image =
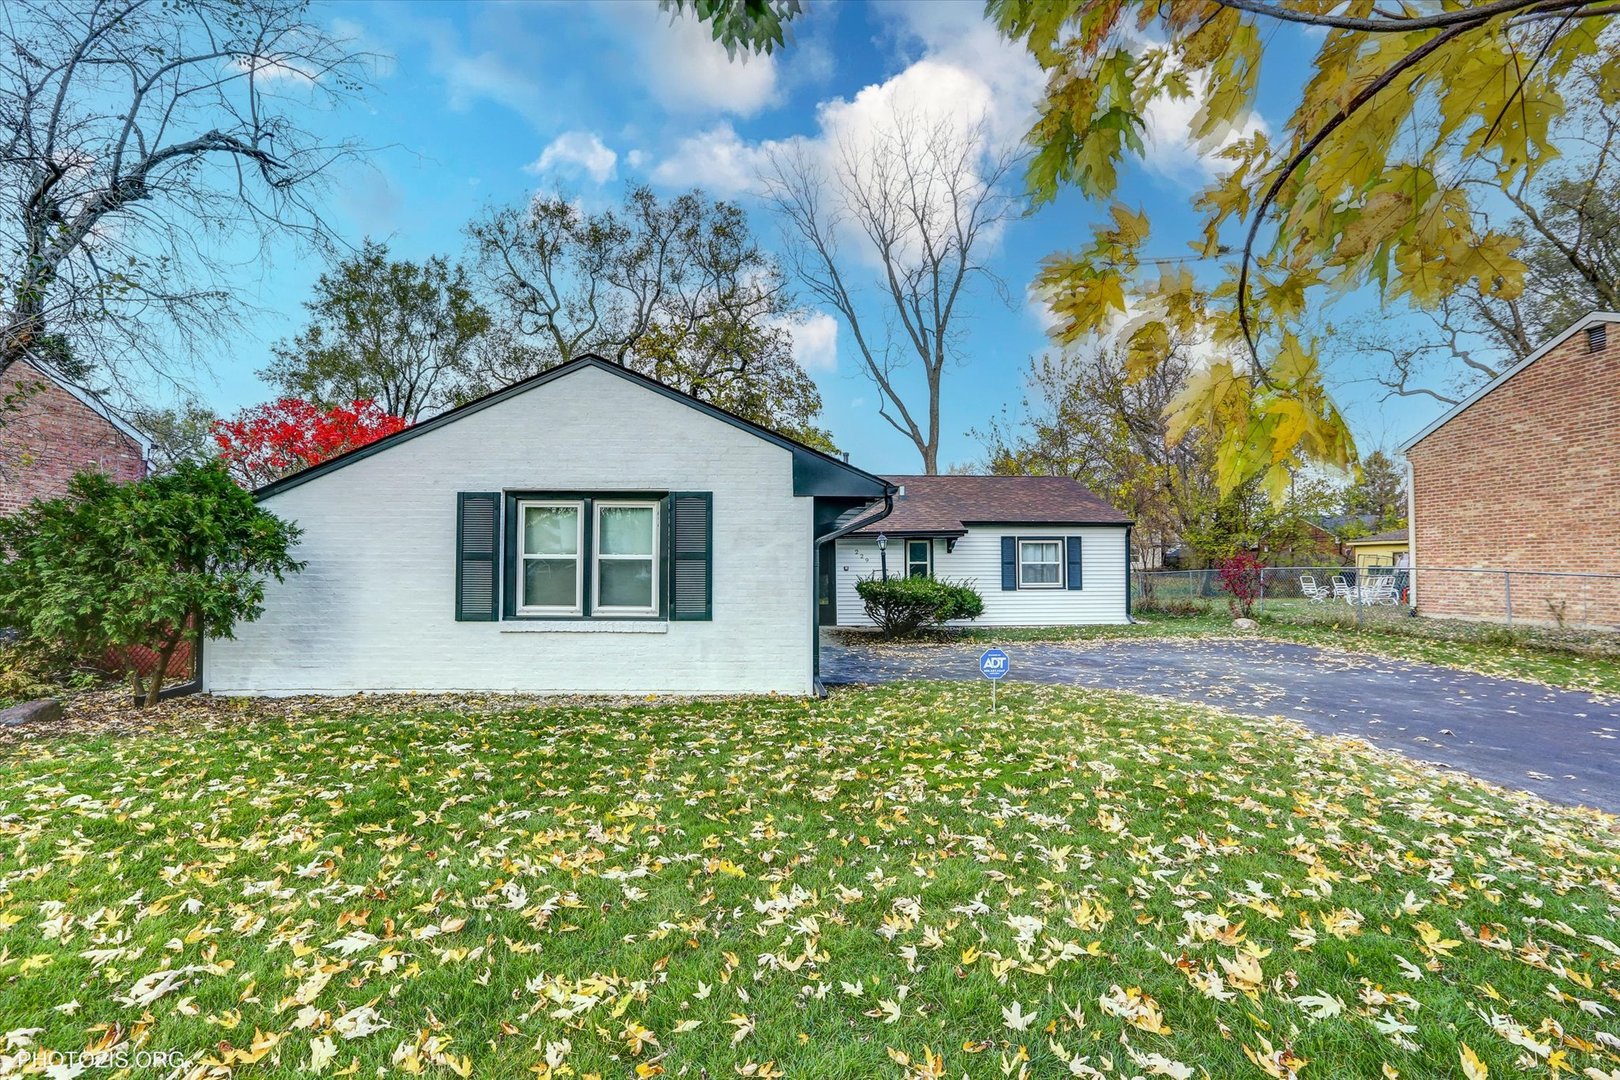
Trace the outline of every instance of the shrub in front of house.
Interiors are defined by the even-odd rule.
[[[36,502],[0,523],[0,626],[12,626],[20,636],[19,645],[42,655],[99,658],[111,651],[138,645],[153,652],[159,663],[138,689],[148,706],[156,702],[172,657],[187,637],[198,632],[213,638],[230,637],[235,624],[259,617],[268,578],[280,580],[304,566],[290,555],[300,530],[259,507],[251,495],[236,485],[220,463],[183,463],[168,473],[121,486],[98,472],[82,472],[71,481],[67,497]]]
[[[887,580],[868,578],[856,582],[856,591],[863,602],[866,614],[886,637],[907,636],[949,621],[976,619],[983,611],[983,597],[967,584],[926,577],[892,577]]]

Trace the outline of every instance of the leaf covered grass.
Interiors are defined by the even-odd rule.
[[[44,1050],[180,1051],[179,1075],[267,1075],[694,1076],[1460,1076],[1466,1045],[1491,1072],[1609,1076],[1620,1066],[1620,850],[1612,819],[1509,794],[1291,726],[1119,695],[1017,683],[993,715],[980,688],[917,684],[840,693],[825,701],[777,699],[468,710],[345,699],[290,712],[221,703],[211,718],[126,737],[60,737],[10,745],[0,783],[0,1073],[35,1068]]]

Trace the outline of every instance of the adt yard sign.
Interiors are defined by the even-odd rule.
[[[979,659],[979,666],[982,676],[991,681],[992,687],[992,711],[996,711],[996,683],[1007,675],[1010,667],[1009,659],[1006,653],[998,648],[992,648],[985,651]]]

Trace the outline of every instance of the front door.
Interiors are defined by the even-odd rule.
[[[824,626],[837,626],[836,599],[836,543],[826,543],[821,546],[818,564],[817,598],[818,624]]]

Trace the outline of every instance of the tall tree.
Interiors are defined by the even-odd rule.
[[[1344,510],[1353,514],[1375,514],[1380,528],[1394,528],[1406,519],[1406,490],[1404,469],[1382,450],[1377,450],[1363,457],[1359,463],[1355,480],[1344,491]]]
[[[563,196],[538,197],[526,204],[491,210],[469,226],[481,276],[496,299],[498,330],[519,348],[492,351],[488,381],[509,381],[587,353],[600,355],[785,433],[830,445],[814,422],[821,406],[819,392],[793,356],[791,325],[800,316],[779,264],[760,248],[740,207],[693,190],[666,201],[644,186],[630,189],[619,207],[591,214]]]
[[[1134,537],[1138,551],[1151,566],[1155,556],[1182,541],[1217,499],[1213,481],[1212,438],[1195,430],[1172,442],[1168,435],[1167,407],[1184,389],[1195,365],[1191,348],[1177,342],[1169,359],[1135,382],[1126,377],[1124,350],[1109,344],[1042,356],[1031,361],[1023,416],[1017,423],[997,422],[978,434],[986,447],[993,472],[1008,474],[1066,475],[1080,480],[1129,514],[1136,522]]]
[[[195,401],[186,401],[174,407],[137,407],[130,415],[131,424],[152,441],[151,464],[154,473],[161,474],[171,472],[183,462],[204,462],[216,456],[217,448],[212,433],[218,418],[211,410]]]
[[[1005,181],[1018,159],[1012,150],[994,147],[982,122],[964,127],[955,117],[933,120],[896,110],[876,137],[861,143],[846,142],[829,164],[800,143],[773,152],[763,176],[767,197],[799,242],[792,257],[796,276],[818,301],[838,312],[849,329],[865,370],[879,394],[879,415],[916,447],[926,474],[938,473],[941,390],[947,368],[962,359],[962,304],[977,281],[1001,286],[984,264],[982,248],[1014,208]],[[906,369],[920,367],[923,385],[920,395],[905,380]],[[848,256],[842,246],[851,240],[863,250]],[[870,290],[880,298],[868,306]]]
[[[284,398],[241,411],[232,419],[215,421],[210,430],[218,459],[226,465],[233,480],[250,490],[393,434],[409,426],[406,419],[388,414],[375,403],[364,399],[325,408],[300,399]]]
[[[300,118],[354,95],[364,85],[368,59],[337,39],[301,0],[11,0],[0,23],[0,371],[54,340],[62,341],[82,367],[113,367],[134,355],[158,365],[181,343],[218,334],[236,308],[219,245],[286,235],[324,236],[316,199],[324,173],[354,148],[328,142],[304,126]]]
[[[1098,199],[1116,196],[1121,162],[1147,153],[1144,115],[1153,104],[1196,96],[1193,138],[1227,166],[1195,201],[1204,227],[1194,253],[1220,270],[1218,280],[1201,280],[1183,263],[1150,258],[1148,218],[1118,203],[1081,251],[1053,257],[1039,279],[1061,321],[1060,338],[1074,341],[1128,312],[1138,317],[1132,343],[1137,372],[1158,363],[1169,332],[1207,329],[1230,355],[1198,375],[1177,405],[1177,428],[1196,423],[1219,433],[1219,480],[1226,491],[1260,474],[1273,497],[1282,498],[1297,467],[1308,459],[1343,466],[1354,454],[1347,427],[1323,386],[1317,342],[1300,334],[1300,316],[1323,295],[1371,284],[1387,298],[1426,309],[1467,293],[1509,299],[1522,295],[1526,274],[1518,237],[1499,229],[1480,230],[1474,211],[1482,192],[1510,193],[1557,154],[1548,129],[1567,109],[1559,90],[1579,63],[1603,55],[1599,34],[1615,7],[1607,0],[1499,0],[1469,5],[1322,3],[1311,0],[1204,0],[1146,5],[1117,0],[990,0],[989,10],[1004,34],[1025,43],[1050,76],[1031,139],[1035,151],[1028,175],[1038,204],[1069,184]],[[1313,73],[1276,141],[1262,131],[1241,138],[1236,128],[1254,109],[1264,43],[1275,31],[1315,28]],[[1605,93],[1620,85],[1620,64],[1600,64]]]
[[[414,422],[477,394],[481,340],[493,325],[490,312],[476,300],[463,267],[437,255],[421,263],[391,259],[386,245],[367,240],[360,251],[339,259],[317,280],[314,297],[305,303],[310,323],[294,339],[274,347],[275,360],[260,375],[285,396],[305,399],[326,408],[361,400],[373,400],[388,414]]]

